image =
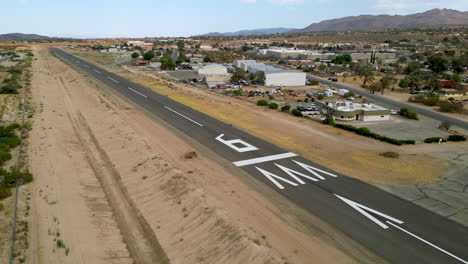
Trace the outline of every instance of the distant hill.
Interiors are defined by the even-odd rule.
[[[42,40],[53,39],[53,38],[45,36],[43,36],[35,34],[30,34],[14,33],[10,33],[8,34],[0,34],[0,40],[18,41],[33,40]]]
[[[426,27],[443,26],[464,25],[468,25],[468,12],[464,12],[448,9],[433,9],[425,12],[407,15],[367,15],[353,16],[335,19],[327,20],[317,23],[312,24],[303,29],[292,30],[288,33],[302,33],[328,31],[348,31],[371,30],[378,30],[394,28],[411,28]]]
[[[202,35],[203,36],[237,36],[258,35],[264,35],[275,34],[284,33],[293,30],[295,30],[291,28],[266,28],[262,29],[244,30],[242,30],[234,32],[221,33],[217,32],[213,32]]]

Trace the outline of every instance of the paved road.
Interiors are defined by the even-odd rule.
[[[400,102],[375,94],[371,94],[365,91],[358,89],[342,84],[322,79],[312,75],[307,75],[308,80],[313,79],[318,81],[321,83],[342,89],[347,89],[355,93],[360,95],[365,96],[373,100],[377,103],[383,103],[398,110],[403,107],[406,107],[415,111],[419,114],[439,121],[448,121],[452,124],[463,129],[468,130],[468,122],[455,118],[446,116],[442,114],[419,107],[413,104],[409,104]]]
[[[272,188],[293,202],[319,217],[391,263],[468,263],[468,229],[463,226],[361,181],[339,174],[247,133],[154,92],[150,89],[129,81],[56,48],[50,49],[71,64],[93,76],[136,104],[152,113],[172,126],[194,139],[264,184]]]

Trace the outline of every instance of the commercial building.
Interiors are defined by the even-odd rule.
[[[201,75],[224,75],[228,74],[227,69],[225,66],[218,64],[210,64],[198,69],[198,74]]]
[[[254,60],[245,60],[241,61],[235,61],[234,66],[239,68],[248,73],[256,73],[260,71],[264,73],[264,84],[267,86],[302,86],[306,84],[306,74],[303,72],[288,70],[277,68],[273,66],[262,63],[257,62]]]
[[[230,81],[232,74],[228,73],[227,71],[227,67],[224,66],[219,64],[209,64],[198,69],[197,71],[199,75],[203,77],[204,81],[207,83],[208,87],[212,88],[216,86],[218,84],[224,83],[228,83]]]
[[[344,121],[350,121],[354,120],[365,121],[382,121],[389,120],[390,116],[390,112],[388,109],[369,103],[363,104],[351,102],[343,100],[335,101],[330,101],[326,100],[324,101],[317,101],[316,104],[321,108],[321,112],[325,115],[330,116],[337,120]]]

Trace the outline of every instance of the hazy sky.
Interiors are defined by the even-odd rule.
[[[434,8],[449,8],[464,11],[468,10],[468,0],[349,0],[164,0],[141,0],[137,1],[117,0],[0,0],[0,34],[17,32],[66,37],[120,37],[187,36],[212,32],[227,32],[248,29],[278,27],[302,28],[314,22],[346,16],[365,14],[406,14],[424,11]]]

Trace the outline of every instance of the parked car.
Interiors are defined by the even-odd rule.
[[[336,82],[339,80],[336,78],[331,78],[331,81]]]
[[[390,111],[391,115],[398,115],[398,111],[391,109]]]
[[[297,97],[298,96],[296,92],[290,92],[289,95],[295,97]]]
[[[353,101],[356,99],[352,96],[350,96],[346,98],[349,99],[347,100]]]
[[[300,111],[307,111],[306,107],[302,106],[297,106],[296,109]]]

